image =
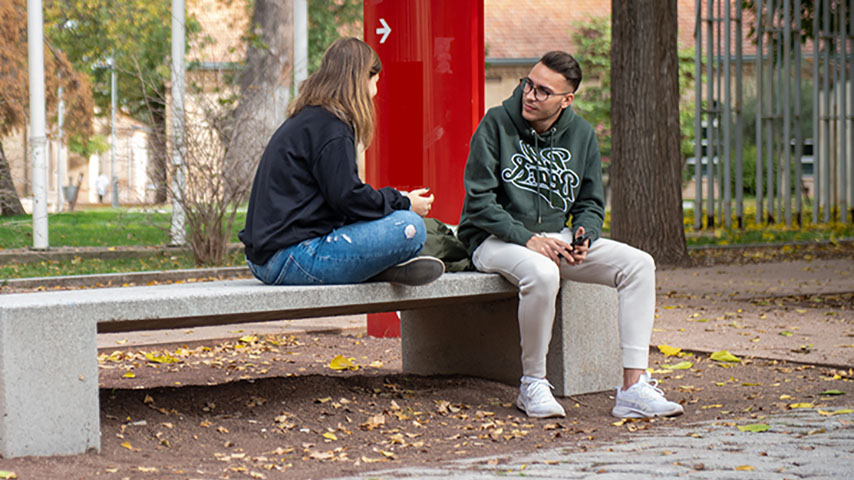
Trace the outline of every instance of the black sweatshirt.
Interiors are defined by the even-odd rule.
[[[284,122],[273,135],[261,158],[251,191],[245,227],[238,235],[244,245],[247,258],[255,264],[262,265],[277,251],[305,240],[330,233],[335,228],[358,221],[382,218],[396,210],[409,209],[410,200],[394,188],[388,187],[377,190],[362,182],[358,176],[353,128],[322,107],[309,106]]]

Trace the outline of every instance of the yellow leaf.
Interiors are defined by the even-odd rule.
[[[704,409],[721,408],[722,406],[722,404],[714,404],[710,405],[703,406],[700,408]]]
[[[735,468],[736,471],[754,471],[755,469],[756,468],[750,465],[742,465]]]
[[[769,430],[770,426],[766,424],[750,424],[742,426],[740,424],[737,428],[741,431],[758,432],[763,432]]]
[[[681,352],[681,348],[674,347],[666,345],[658,345],[658,350],[666,356],[674,356]]]
[[[812,408],[814,404],[810,403],[803,402],[801,403],[793,403],[788,405],[790,409],[808,408]]]
[[[131,443],[126,441],[126,442],[121,443],[121,447],[125,448],[129,450],[134,450],[134,449],[131,444]]]
[[[0,470],[0,479],[16,479],[18,478],[16,474],[15,473],[10,471]]]
[[[664,368],[673,370],[688,369],[692,368],[693,367],[693,363],[689,361],[683,361],[673,365],[665,365],[667,364],[660,365]]]
[[[710,358],[713,360],[723,362],[739,362],[741,361],[738,357],[725,350],[712,353]]]
[[[840,409],[842,410],[832,411],[826,411],[818,410],[818,414],[825,416],[831,416],[841,414],[845,414],[854,413],[854,409]]]
[[[354,357],[347,358],[342,355],[338,355],[329,362],[329,368],[336,370],[358,370],[359,367],[354,363]]]
[[[240,337],[239,341],[246,343],[252,343],[258,340],[258,337],[254,335],[248,335],[246,336]]]
[[[125,378],[135,378],[136,376],[133,372],[129,371],[122,376]]]
[[[157,363],[163,364],[172,363],[176,363],[180,361],[172,357],[167,354],[160,355],[156,355],[152,353],[144,353],[145,358],[152,362]]]
[[[333,441],[334,441],[338,440],[337,436],[333,433],[331,432],[327,432],[322,435],[322,436],[327,439]]]
[[[779,399],[781,400],[785,400],[793,398],[792,396],[785,394],[781,395],[780,395]]]

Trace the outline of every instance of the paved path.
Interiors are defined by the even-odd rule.
[[[851,478],[854,467],[854,413],[822,416],[811,409],[767,418],[763,421],[771,428],[764,432],[743,432],[730,423],[707,422],[680,428],[656,429],[656,435],[634,434],[629,441],[601,444],[584,452],[573,451],[572,446],[515,456],[507,455],[451,461],[430,467],[408,468],[372,472],[362,476],[344,478],[355,480],[382,479],[481,479],[503,477],[534,479],[571,479],[594,478],[598,480],[653,478],[738,479],[836,479]]]

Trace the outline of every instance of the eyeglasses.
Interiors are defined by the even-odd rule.
[[[527,96],[533,89],[535,101],[545,101],[552,95],[564,95],[574,93],[570,91],[557,93],[549,91],[548,89],[542,86],[536,86],[529,77],[520,78],[520,84],[523,88],[523,94]]]

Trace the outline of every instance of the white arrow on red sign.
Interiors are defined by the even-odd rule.
[[[376,34],[380,35],[381,34],[382,36],[379,43],[382,44],[385,42],[391,31],[391,29],[387,23],[383,18],[380,18],[379,21],[381,23],[382,27],[376,29]]]

